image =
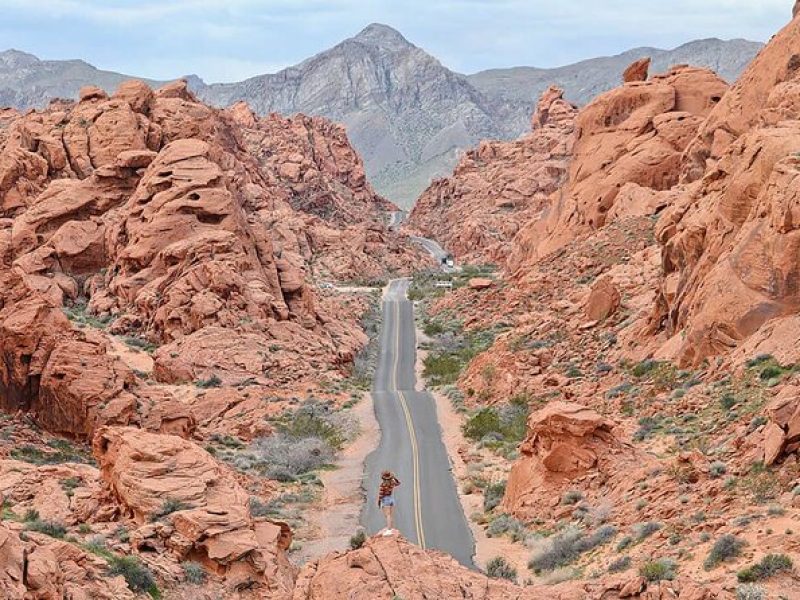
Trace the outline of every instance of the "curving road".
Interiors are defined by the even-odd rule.
[[[434,401],[428,391],[415,391],[416,338],[412,303],[405,297],[410,281],[401,279],[390,282],[383,304],[383,324],[379,362],[373,388],[376,415],[382,432],[380,444],[367,460],[365,475],[367,502],[361,519],[368,533],[373,534],[385,527],[384,517],[377,506],[376,496],[381,472],[386,469],[393,471],[403,484],[396,489],[395,525],[406,538],[424,548],[434,548],[448,553],[464,565],[473,568],[474,541],[458,498],[447,452],[442,440]]]

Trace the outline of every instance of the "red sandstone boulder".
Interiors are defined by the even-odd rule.
[[[585,311],[586,315],[590,321],[603,321],[613,315],[619,309],[621,302],[621,296],[613,282],[610,278],[604,277],[599,280],[593,285],[585,307]]]
[[[651,58],[647,57],[636,61],[627,67],[623,73],[623,82],[625,83],[645,81],[648,79],[649,68],[651,63]]]

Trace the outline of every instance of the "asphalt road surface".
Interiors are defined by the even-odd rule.
[[[383,305],[383,324],[380,355],[373,388],[376,415],[381,429],[380,445],[367,460],[365,479],[368,498],[362,521],[369,534],[376,533],[385,527],[385,519],[377,505],[377,493],[382,470],[392,470],[402,483],[394,492],[396,503],[394,514],[395,526],[407,539],[423,548],[434,548],[448,553],[465,566],[473,567],[474,541],[458,498],[447,452],[442,440],[434,402],[428,391],[415,391],[416,338],[412,303],[406,297],[409,280],[395,280],[390,283]]]

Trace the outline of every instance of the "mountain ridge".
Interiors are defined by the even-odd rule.
[[[737,76],[763,44],[741,40],[695,40],[671,50],[644,47],[630,50],[615,56],[595,58],[552,69],[522,66],[463,74],[452,70],[390,26],[373,22],[355,35],[292,66],[232,83],[207,83],[196,75],[186,76],[190,89],[206,102],[222,107],[244,100],[259,114],[277,113],[318,115],[344,123],[355,147],[364,158],[367,173],[379,193],[408,208],[433,179],[450,173],[461,154],[484,139],[512,140],[528,131],[536,100],[550,84],[564,88],[566,99],[581,105],[617,84],[627,64],[645,55],[653,56],[653,72],[659,72],[674,63],[689,63],[716,69],[729,81]],[[76,97],[82,85],[96,85],[110,92],[131,76],[101,69],[81,60],[42,60],[21,50],[0,52],[0,104],[22,109],[42,107],[54,97]],[[150,86],[157,87],[165,82],[145,79]]]

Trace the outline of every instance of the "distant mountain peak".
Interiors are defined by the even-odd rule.
[[[372,23],[351,39],[361,43],[389,49],[400,49],[406,47],[411,47],[412,45],[399,31],[387,25],[379,23]]]
[[[36,56],[14,49],[9,49],[4,51],[0,52],[0,64],[10,69],[25,67],[40,63],[40,61]]]

